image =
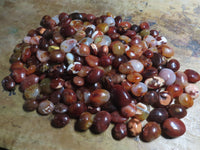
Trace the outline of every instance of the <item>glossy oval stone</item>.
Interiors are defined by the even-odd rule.
[[[50,94],[49,99],[49,100],[55,104],[59,103],[61,99],[61,94],[62,96],[63,89],[59,89],[54,91]]]
[[[154,108],[150,113],[147,120],[150,121],[154,121],[158,123],[162,123],[164,120],[168,118],[168,113],[166,109],[164,108]]]
[[[23,109],[26,111],[35,111],[33,110],[37,109],[38,105],[38,102],[35,100],[26,100],[23,106]]]
[[[112,134],[113,138],[117,140],[121,140],[127,136],[127,127],[125,123],[119,123],[115,125],[112,130]]]
[[[46,28],[51,29],[56,26],[56,22],[53,20],[52,19],[50,16],[46,15],[44,16],[43,17],[40,22],[40,25]]]
[[[176,79],[175,84],[177,84],[184,88],[185,87],[188,85],[188,78],[184,72],[178,71],[174,74],[176,74]]]
[[[64,39],[62,35],[61,35],[59,31],[55,31],[54,33],[53,31],[53,39],[48,42],[53,42],[48,44],[50,45],[59,44],[61,44],[64,40]]]
[[[191,97],[192,96],[186,93],[182,93],[178,98],[179,103],[186,108],[192,107],[194,103],[193,98]]]
[[[174,50],[165,44],[164,44],[159,47],[158,48],[159,53],[160,53],[164,56],[168,58],[172,57],[174,54]]]
[[[187,69],[183,72],[187,75],[188,79],[188,81],[192,83],[195,83],[199,81],[200,79],[200,74],[197,72],[191,69]]]
[[[91,84],[95,83],[99,81],[100,81],[104,74],[104,70],[98,67],[94,67],[96,68],[92,68],[92,70],[91,70],[86,78],[86,81]]]
[[[64,36],[64,37],[68,37],[74,35],[76,33],[76,29],[75,31],[74,27],[70,26],[72,25],[66,24],[68,25],[64,25],[63,28],[62,26],[60,30],[60,34]]]
[[[86,56],[90,55],[90,47],[82,43],[81,43],[74,48],[74,53],[75,51],[77,55],[78,54],[80,56]]]
[[[179,61],[175,59],[171,59],[168,63],[167,61],[167,68],[168,68],[174,71],[175,72],[179,70],[180,66],[180,65]]]
[[[150,34],[150,31],[147,29],[143,29],[145,30],[141,30],[139,34],[140,36],[144,38],[146,36]]]
[[[76,103],[77,101],[77,97],[75,92],[73,91],[75,90],[69,89],[65,89],[62,93],[62,97],[63,101],[66,105],[70,105]]]
[[[10,68],[12,71],[16,69],[20,69],[24,67],[24,65],[21,61],[17,61],[13,63],[12,63]]]
[[[4,89],[4,90],[11,91],[15,89],[15,85],[16,85],[15,81],[13,80],[11,76],[7,76],[3,78],[5,79],[2,80],[2,85]]]
[[[58,63],[62,63],[64,61],[65,57],[65,53],[63,51],[59,50],[55,50],[51,52],[50,55],[50,60],[53,62]]]
[[[127,81],[128,81],[132,83],[137,83],[141,81],[142,81],[143,78],[141,74],[139,73],[131,73],[127,75]]]
[[[150,26],[147,22],[143,22],[140,24],[140,29],[142,30],[151,28],[150,27]]]
[[[166,90],[167,90],[170,95],[175,98],[179,96],[183,93],[183,89],[180,85],[176,84],[171,84],[173,85],[169,85]]]
[[[117,27],[122,21],[122,17],[120,16],[116,16],[115,19],[115,23]]]
[[[104,33],[104,34],[108,31],[109,27],[107,23],[101,23],[99,24],[98,24],[96,28],[98,29],[96,30],[99,30]]]
[[[93,117],[91,113],[87,112],[83,112],[80,116],[78,120],[77,121],[76,125],[77,125],[78,130],[84,131],[90,128],[92,124],[93,120]]]
[[[61,22],[66,21],[67,18],[68,20],[69,16],[67,13],[63,12],[59,14],[58,17],[59,21]]]
[[[40,89],[38,84],[34,84],[30,86],[24,90],[24,98],[28,100],[29,99],[36,99],[36,98],[40,93]]]
[[[75,19],[79,20],[82,20],[83,19],[83,15],[81,13],[75,12],[73,13],[72,13],[68,16],[73,20],[77,20]]]
[[[113,42],[112,42],[111,46],[113,54],[117,56],[119,56],[123,55],[125,51],[125,47],[123,43],[119,41],[115,41]]]
[[[153,66],[157,68],[159,66],[161,66],[165,64],[166,62],[166,61],[162,55],[158,53],[155,52],[153,55],[153,57],[151,57],[152,63],[153,61]]]
[[[26,77],[26,70],[23,68],[19,69],[12,70],[14,71],[11,73],[11,75],[12,77],[16,83],[19,83],[23,81]]]
[[[86,103],[84,103],[80,101],[77,102],[70,105],[68,110],[69,114],[70,117],[73,118],[79,118],[81,114],[87,110],[87,108],[85,104]]]
[[[136,72],[141,73],[143,71],[144,67],[144,65],[138,60],[133,59],[129,61],[129,62],[133,68],[133,71]]]
[[[184,134],[186,130],[185,124],[179,119],[177,118],[170,118],[166,119],[163,123],[162,128],[163,128],[163,132],[168,136],[172,138],[178,137]]]
[[[155,91],[148,91],[144,96],[142,100],[143,103],[150,105],[152,105],[152,106],[156,104],[159,100],[159,96],[157,92]]]
[[[81,87],[82,86],[86,83],[85,82],[84,78],[78,76],[74,76],[76,77],[73,77],[73,81],[74,85]]]
[[[159,124],[155,122],[149,122],[143,127],[141,137],[143,141],[148,142],[152,141],[159,137],[161,133],[161,129]]]
[[[146,84],[143,83],[143,82],[139,82],[134,84],[133,85],[131,89],[132,94],[136,96],[141,96],[145,95],[148,90],[148,89],[146,85]]]
[[[97,107],[99,106],[106,103],[110,99],[110,95],[109,91],[108,91],[104,89],[97,89],[95,90],[91,93],[91,94],[89,99],[91,104],[93,104],[91,105]]]
[[[101,111],[97,113],[94,118],[93,123],[91,127],[92,132],[98,134],[103,132],[109,127],[111,120],[111,116],[108,112],[104,111]]]
[[[104,21],[104,23],[108,24],[108,26],[115,26],[115,22],[114,18],[110,17],[107,17]]]
[[[136,33],[135,31],[131,30],[127,30],[125,34],[127,36],[131,38],[132,39],[135,37]]]
[[[38,50],[36,54],[37,57],[40,62],[47,62],[50,58],[49,52],[47,51]]]
[[[185,117],[187,114],[186,108],[180,104],[173,104],[169,106],[168,111],[170,116],[173,117],[180,118],[178,119]]]
[[[93,55],[89,55],[85,57],[85,60],[90,67],[93,67],[98,66],[99,62],[99,58]]]
[[[176,76],[174,72],[170,69],[166,68],[165,68],[161,70],[159,74],[160,78],[161,77],[165,80],[165,84],[167,85],[171,85],[175,82],[176,78]]]
[[[116,58],[112,61],[112,65],[114,68],[118,68],[120,65],[121,64],[127,62],[128,60],[126,56],[123,55],[121,56],[114,57]]]
[[[30,86],[34,84],[37,84],[39,81],[39,77],[37,75],[33,74],[29,76],[24,79],[20,84],[20,89],[23,91]]]
[[[104,67],[105,71],[106,74],[110,72],[112,69],[112,64],[111,66],[112,62],[112,61],[110,57],[108,56],[103,56],[100,58],[100,62],[99,62],[102,67]]]
[[[55,114],[54,118],[53,118],[51,123],[52,123],[53,126],[57,128],[61,128],[67,125],[68,124],[70,119],[68,115],[66,114]]]
[[[114,105],[116,105],[116,106],[121,108],[122,107],[127,105],[131,103],[131,97],[129,93],[120,85],[114,85],[111,90],[111,99]]]
[[[76,45],[77,44],[77,40],[73,39],[70,39],[63,41],[60,46],[60,49],[64,51],[66,53],[71,52],[71,51]]]
[[[38,112],[42,115],[47,115],[51,113],[54,109],[55,106],[54,105],[51,101],[47,100],[43,100],[45,101],[40,102],[38,108]]]

